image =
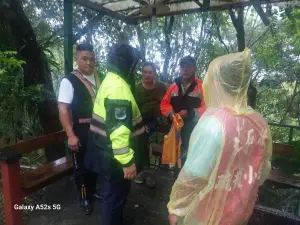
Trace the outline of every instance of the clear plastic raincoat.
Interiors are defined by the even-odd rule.
[[[246,223],[252,213],[257,196],[258,188],[268,176],[271,167],[270,160],[272,153],[272,143],[270,131],[267,123],[259,113],[247,106],[247,92],[251,76],[251,69],[250,50],[246,49],[242,52],[219,57],[212,61],[205,76],[203,88],[207,109],[193,131],[190,141],[187,159],[173,187],[168,205],[169,213],[180,217],[179,224],[190,225],[241,225]]]

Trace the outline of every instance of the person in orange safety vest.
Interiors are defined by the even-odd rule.
[[[196,60],[190,56],[186,56],[180,60],[179,67],[180,65],[180,78],[175,79],[175,83],[170,86],[164,97],[161,102],[160,106],[162,114],[167,117],[169,122],[172,122],[173,115],[178,113],[182,117],[184,121],[184,125],[181,131],[182,146],[181,149],[181,156],[182,164],[184,164],[186,157],[190,136],[196,124],[206,108],[205,103],[203,98],[202,81],[197,78],[196,75],[197,68],[196,65]]]

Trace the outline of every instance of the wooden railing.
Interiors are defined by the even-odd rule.
[[[290,145],[292,144],[293,138],[294,130],[299,130],[300,132],[300,126],[296,126],[292,125],[281,124],[269,122],[268,124],[271,126],[281,127],[285,128],[289,128],[289,132],[288,143]]]
[[[268,180],[272,182],[283,184],[289,187],[298,188],[300,188],[300,178],[295,176],[288,175],[278,170],[274,169],[273,169],[270,174]],[[295,149],[294,147],[289,144],[277,143],[273,143],[273,155],[276,156],[281,156],[289,158],[293,157]],[[300,129],[300,127],[288,125],[284,125],[272,123],[269,123],[270,126],[289,127],[290,129],[289,139],[289,143],[293,142],[292,141],[293,129]],[[162,146],[157,144],[151,144],[151,148],[153,152],[153,155],[157,157],[161,157],[162,153]],[[295,211],[295,215],[300,216],[300,195],[299,197],[297,207]],[[167,127],[162,128],[164,129],[159,130],[159,132],[167,134]],[[161,158],[157,161],[161,162]],[[270,209],[271,212],[274,209]],[[289,216],[293,217],[293,214]]]
[[[0,150],[0,163],[2,179],[1,186],[1,190],[3,194],[4,202],[4,209],[6,225],[24,225],[22,210],[15,210],[13,205],[21,205],[23,202],[23,198],[36,191],[64,177],[72,172],[73,167],[71,158],[67,156],[50,163],[43,165],[36,169],[21,174],[20,166],[19,162],[23,155],[37,150],[43,148],[63,142],[67,139],[65,132],[63,131],[48,135],[32,140],[21,142],[11,146],[1,149]]]
[[[24,141],[8,147],[0,149],[0,163],[2,179],[1,191],[4,193],[4,210],[6,221],[6,225],[24,225],[22,210],[14,210],[14,204],[23,204],[23,198],[36,191],[72,173],[73,167],[71,158],[67,156],[50,163],[43,165],[36,169],[21,174],[20,165],[19,161],[24,155],[48,146],[63,142],[67,139],[65,132],[61,131],[32,140]],[[300,188],[300,179],[297,177],[287,175],[275,170],[273,170],[269,177],[269,181],[281,183],[297,188]],[[294,148],[290,145],[277,143],[273,143],[273,154],[287,157],[291,157],[294,153]],[[161,157],[162,149],[160,145],[156,145],[152,145],[154,155]],[[285,125],[269,124],[275,126],[290,127],[292,130],[290,134],[292,138],[293,129],[299,129],[300,127]],[[167,127],[161,127],[159,132],[167,133],[169,128]],[[300,215],[300,200],[297,210],[297,215]]]

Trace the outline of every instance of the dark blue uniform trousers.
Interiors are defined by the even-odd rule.
[[[126,203],[129,192],[130,192],[131,182],[130,180],[113,181],[105,178],[103,184],[103,199],[101,209],[101,225],[123,225],[123,209]]]

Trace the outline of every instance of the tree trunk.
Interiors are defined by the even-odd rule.
[[[217,35],[220,42],[224,47],[228,55],[230,53],[229,49],[225,43],[221,35],[220,26],[219,17],[218,19],[217,13],[213,13],[212,16],[213,22],[215,23],[217,30],[216,28],[217,32]]]
[[[239,8],[238,10],[238,14],[237,18],[232,8],[231,10],[230,8],[229,12],[231,19],[236,30],[237,34],[238,51],[240,52],[244,50],[246,46],[245,43],[245,39],[244,20],[244,8]],[[253,84],[251,81],[248,90],[248,105],[250,105],[254,110],[256,106],[256,104],[257,90]]]
[[[55,97],[53,89],[52,78],[45,54],[44,54],[37,41],[36,36],[31,25],[22,8],[21,0],[10,0],[0,6],[0,17],[6,25],[5,29],[10,33],[13,39],[7,40],[10,44],[10,48],[17,50],[19,55],[26,63],[23,68],[24,70],[24,86],[30,86],[43,85],[44,90],[50,95],[43,101],[36,103],[39,119],[44,135],[58,131],[62,129],[59,120],[57,103]],[[54,146],[50,146],[46,150],[46,155],[47,161],[52,161],[64,156],[65,155],[64,144],[62,143]]]
[[[194,57],[197,63],[199,56],[200,58],[201,53],[203,49],[203,45],[205,42],[205,38],[204,36],[206,28],[206,24],[208,16],[208,14],[205,14],[201,16],[202,20],[201,18],[201,27],[200,36],[198,40],[198,42],[196,46]]]
[[[174,22],[174,16],[172,16],[170,17],[170,21],[168,24],[168,18],[165,18],[164,32],[165,36],[165,43],[166,51],[164,64],[163,68],[163,72],[162,77],[164,82],[167,82],[168,78],[168,72],[169,64],[172,52],[171,45],[171,35]]]
[[[101,21],[104,16],[104,14],[102,13],[98,13],[95,17],[89,20],[88,23],[73,36],[73,43],[76,44],[76,43],[82,36],[86,34],[87,35],[87,39],[86,42],[92,44],[92,32],[95,26]]]
[[[143,30],[141,28],[141,24],[139,24],[135,26],[136,28],[138,38],[140,49],[140,50],[142,57],[142,61],[145,62],[146,60],[146,46],[145,39],[144,35],[145,37]]]
[[[232,21],[237,33],[236,35],[238,44],[238,51],[243,51],[245,48],[245,38],[244,21],[244,9],[243,7],[238,9],[238,14],[237,18],[233,10],[234,9],[229,9],[229,13]]]

